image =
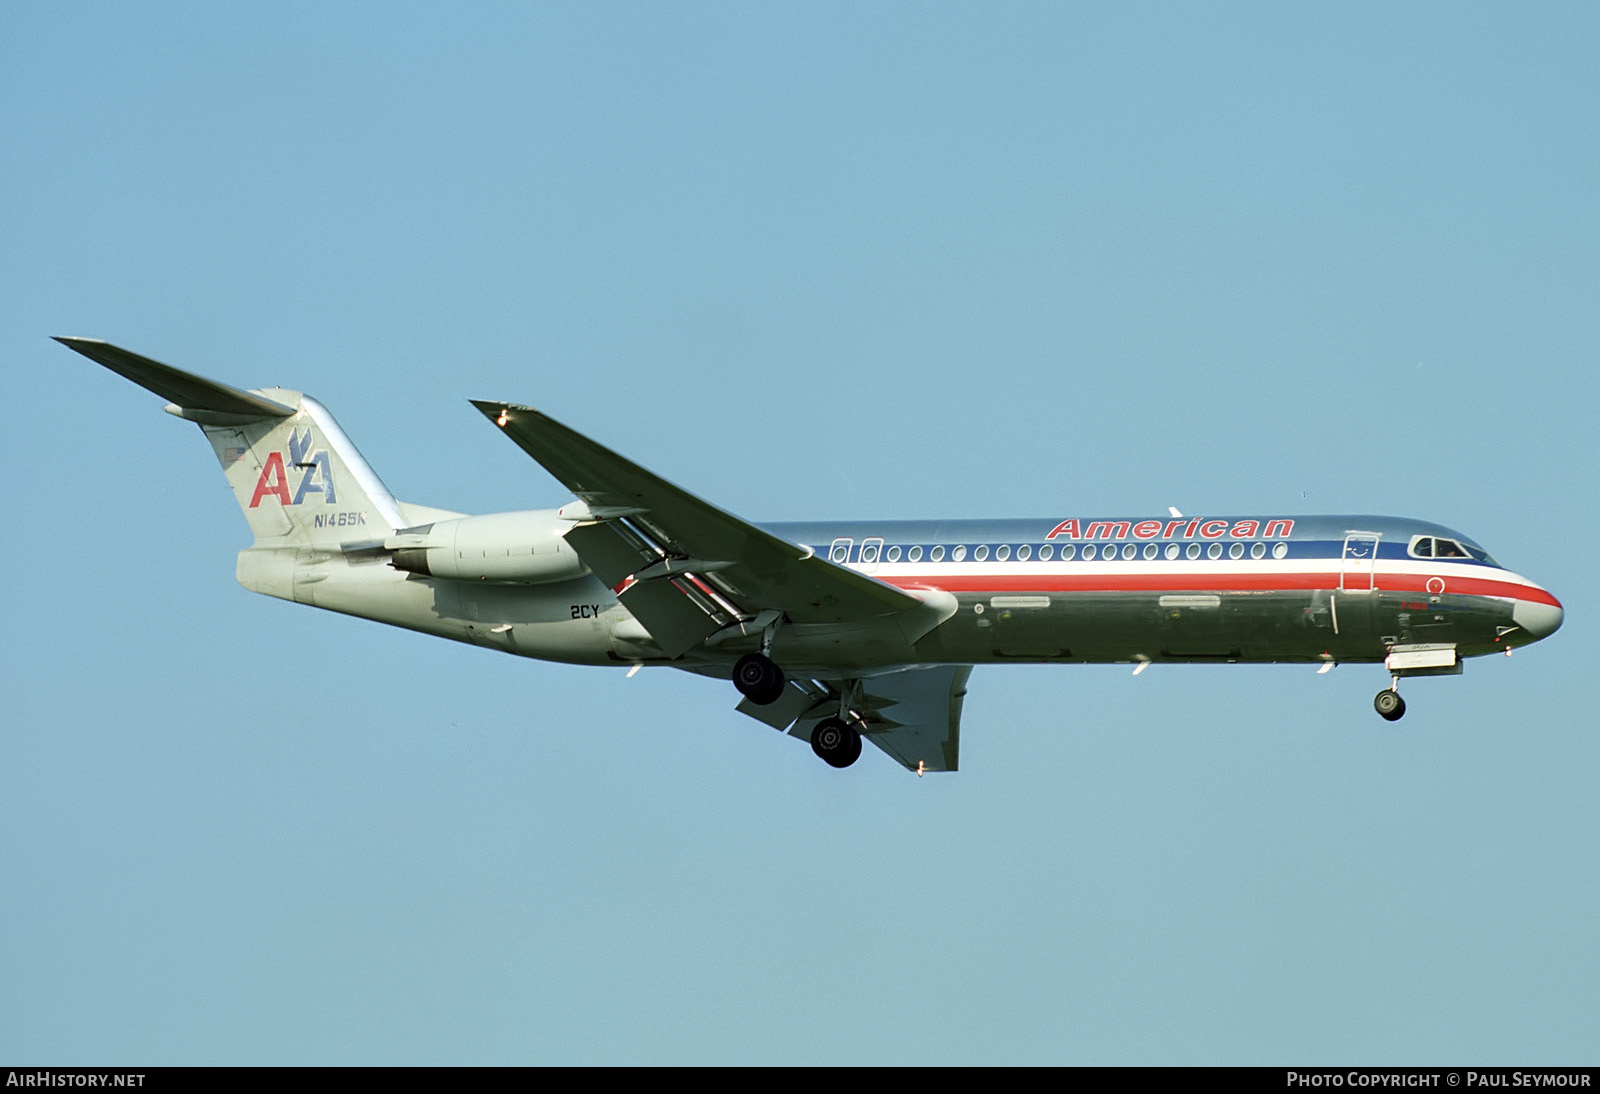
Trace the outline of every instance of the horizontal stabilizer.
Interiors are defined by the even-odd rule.
[[[71,337],[54,337],[56,341],[185,409],[237,416],[241,418],[286,417],[293,415],[295,410],[261,396],[192,374],[144,357],[101,340]]]

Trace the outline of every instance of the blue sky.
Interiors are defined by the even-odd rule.
[[[868,1063],[1567,1063],[1591,1060],[1600,1026],[1598,728],[1592,708],[1595,354],[1600,347],[1600,19],[1591,5],[520,5],[20,4],[0,10],[0,341],[11,386],[0,440],[13,523],[0,650],[7,710],[0,750],[0,1058],[31,1063],[691,1062]],[[49,334],[93,335],[243,387],[279,384],[315,393],[401,498],[474,512],[560,504],[565,493],[469,407],[469,397],[530,402],[749,519],[1271,512],[1395,512],[1457,527],[1564,599],[1568,623],[1550,642],[1406,688],[1410,713],[1392,726],[1370,710],[1381,669],[980,667],[970,683],[959,775],[917,780],[875,752],[844,774],[734,711],[730,687],[661,669],[637,675],[526,662],[249,595],[232,578],[247,532],[201,437],[147,394],[48,341]]]

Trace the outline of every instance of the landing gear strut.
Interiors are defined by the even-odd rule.
[[[1374,708],[1380,716],[1389,721],[1398,721],[1404,714],[1406,710],[1406,704],[1398,692],[1398,677],[1394,677],[1390,688],[1377,693],[1374,700]]]
[[[811,744],[816,755],[835,768],[848,767],[858,759],[862,750],[862,740],[859,732],[839,718],[827,718],[816,725],[812,732]]]
[[[734,667],[733,680],[738,690],[753,703],[765,706],[777,701],[782,695],[787,683],[784,673],[770,658],[760,653],[748,653],[741,657]]]

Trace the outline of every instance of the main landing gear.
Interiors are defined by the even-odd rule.
[[[750,702],[767,707],[780,699],[789,685],[781,668],[764,653],[752,652],[744,655],[736,662],[732,675],[735,686]],[[834,768],[844,768],[853,764],[862,754],[863,743],[860,731],[842,717],[828,717],[817,723],[811,734],[811,745],[816,755]],[[841,698],[841,714],[848,713]]]
[[[784,673],[770,658],[761,653],[747,653],[739,659],[734,668],[733,681],[738,690],[753,703],[764,706],[774,703],[782,696],[787,683]]]
[[[1405,714],[1406,705],[1398,691],[1399,677],[1395,675],[1392,679],[1391,687],[1377,693],[1374,699],[1374,708],[1380,716],[1389,721],[1397,721]]]
[[[848,767],[860,757],[863,747],[860,733],[839,718],[827,718],[816,725],[812,732],[811,745],[816,755],[835,768]]]

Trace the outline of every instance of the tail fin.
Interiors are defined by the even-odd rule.
[[[179,370],[99,340],[59,337],[55,340],[170,401],[167,411],[198,424],[210,442],[255,537],[256,545],[325,548],[377,540],[403,525],[399,505],[324,407],[301,393],[279,388],[245,391]]]

